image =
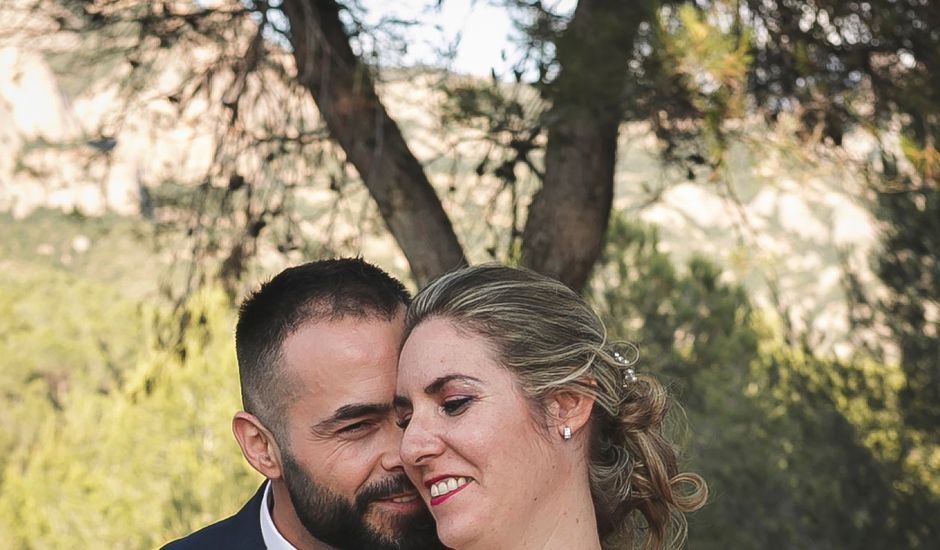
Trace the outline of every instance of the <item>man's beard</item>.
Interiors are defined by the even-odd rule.
[[[365,517],[371,503],[397,495],[413,488],[403,473],[366,486],[356,495],[355,502],[349,502],[326,487],[316,483],[289,452],[283,454],[283,478],[295,511],[302,524],[313,537],[339,550],[438,550],[447,548],[439,542],[433,520],[429,512],[422,507],[420,512],[412,515],[390,518],[390,528],[388,532],[381,533],[366,522]]]

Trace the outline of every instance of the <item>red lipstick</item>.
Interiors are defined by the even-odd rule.
[[[431,498],[430,503],[431,506],[439,505],[469,486],[472,481],[472,478],[466,477],[467,483],[458,487],[457,488],[442,495]],[[460,477],[465,477],[463,476],[446,475],[442,476],[439,476],[425,482],[424,484],[429,490],[434,484],[443,480]]]

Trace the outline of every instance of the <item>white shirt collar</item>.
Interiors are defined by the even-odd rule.
[[[294,546],[285,539],[277,529],[271,516],[270,506],[271,492],[271,483],[269,479],[266,485],[261,505],[260,520],[261,530],[265,546],[269,550],[297,550]]]

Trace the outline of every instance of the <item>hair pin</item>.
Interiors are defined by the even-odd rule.
[[[619,364],[626,367],[624,375],[623,388],[638,381],[638,377],[633,366],[638,363],[640,356],[640,352],[638,346],[630,342],[624,342],[621,344],[630,350],[632,356],[628,360],[618,349],[612,352],[613,359]]]
[[[637,382],[638,378],[633,368],[627,368],[624,377],[624,388],[629,384]]]

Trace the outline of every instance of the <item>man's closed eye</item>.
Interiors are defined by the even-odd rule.
[[[348,436],[362,435],[371,431],[376,427],[376,423],[371,420],[364,420],[347,425],[337,430],[337,434]]]

